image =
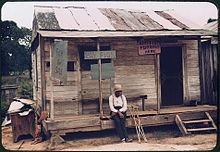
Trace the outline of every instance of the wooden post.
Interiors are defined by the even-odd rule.
[[[51,108],[49,109],[51,110],[50,113],[50,117],[53,121],[54,119],[54,102],[53,97],[54,99],[53,95],[54,97],[53,90],[53,84],[52,73],[52,69],[53,65],[52,67],[53,62],[52,64],[52,59],[53,53],[52,55],[53,50],[52,52],[53,48],[52,50],[52,44],[51,42],[50,51],[50,79],[49,77],[50,81],[49,79],[50,83],[50,94],[51,98],[50,103]]]
[[[158,115],[160,113],[161,101],[161,83],[160,68],[160,54],[158,54],[156,55],[157,67],[157,74],[158,84],[157,88],[158,98]]]
[[[101,71],[102,73],[101,68],[101,60],[99,57],[98,61],[99,69],[99,101],[100,109],[99,107],[101,119],[103,116],[103,104],[102,89],[102,75]],[[100,43],[98,38],[97,41],[97,51],[100,51]]]
[[[155,75],[155,82],[156,88],[157,102],[157,112],[159,115],[160,111],[161,96],[161,92],[160,88],[161,86],[160,75],[160,70],[159,66],[160,68],[159,64],[160,64],[159,60],[159,56],[160,55],[156,54],[154,56],[154,67],[155,71],[154,69]]]

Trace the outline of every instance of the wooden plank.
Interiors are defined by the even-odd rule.
[[[210,120],[208,119],[206,120],[197,120],[187,121],[183,121],[184,124],[199,123],[210,122]]]
[[[156,57],[156,71],[157,75],[155,76],[157,76],[156,80],[157,78],[157,84],[156,82],[157,86],[157,109],[158,113],[160,113],[161,99],[161,83],[160,68],[160,55],[157,54]]]
[[[77,84],[73,85],[70,85],[66,86],[68,85],[61,86],[63,85],[59,86],[55,86],[54,84],[54,92],[67,92],[65,91],[69,92],[76,91],[77,90],[77,86],[74,86]],[[49,85],[46,86],[49,87]],[[47,91],[49,91],[48,88]]]
[[[95,117],[97,117],[98,119],[99,115],[100,114],[89,114],[81,115],[73,116],[70,114],[66,114],[64,115],[60,115],[56,117],[56,121],[59,122],[57,121],[62,122],[64,120],[68,120],[66,119],[73,120],[85,120]]]
[[[50,131],[59,135],[65,135],[66,133],[77,132],[83,132],[94,131],[98,131],[102,130],[100,126],[91,126],[87,127],[81,127],[79,128],[65,129],[66,130],[62,129],[53,131]]]
[[[99,104],[100,108],[99,106],[100,114],[100,116],[103,117],[103,102],[102,87],[102,78],[101,63],[101,59],[98,59],[99,71]],[[100,51],[100,43],[98,38],[97,41],[97,51]]]
[[[75,72],[67,72],[67,81],[76,81],[77,79],[77,71],[73,71]],[[48,79],[50,73],[48,72],[50,71],[46,72],[45,71],[45,75]]]
[[[212,130],[216,130],[214,127],[212,128],[200,128],[192,129],[188,129],[186,130],[190,132],[197,131],[205,131]]]
[[[88,119],[83,119],[71,120],[67,119],[62,121],[48,121],[46,122],[48,126],[48,130],[52,130],[67,129],[78,128],[82,127],[99,126],[100,124],[100,118],[98,117],[92,117]]]
[[[217,125],[216,127],[215,123],[212,118],[208,112],[205,112],[206,115],[212,123],[212,125],[217,131]]]
[[[191,112],[195,112],[208,111],[213,110],[211,111],[216,111],[217,109],[217,107],[216,106],[202,105],[201,106],[191,107],[183,106],[185,107],[177,107],[167,108],[161,109],[161,114],[176,113],[180,113]]]
[[[49,31],[51,32],[45,31],[38,31],[38,33],[42,35],[44,37],[51,37],[58,38],[62,37],[71,38],[89,38],[87,37],[94,38],[92,37],[96,38],[97,36],[101,38],[108,37],[127,37],[134,36],[132,37],[139,36],[152,36],[150,37],[157,36],[187,36],[196,35],[194,36],[209,35],[207,36],[217,35],[217,33],[216,32],[208,31],[209,30],[203,31],[205,30],[195,31],[182,30],[174,31],[132,31],[125,31],[125,29],[123,27],[122,31],[116,31],[118,32],[112,31],[71,31]],[[118,30],[120,30],[119,28]],[[128,30],[130,30],[129,28]]]
[[[188,78],[188,72],[186,63],[187,63],[186,59],[187,55],[187,52],[186,45],[183,45],[182,48],[182,63],[183,61],[182,68],[183,73],[182,71],[183,77],[183,100],[184,104],[186,104],[187,106],[189,99],[189,93]]]
[[[141,60],[141,57],[127,58],[119,58],[119,56],[117,60],[115,60],[114,64],[115,62],[115,66],[126,66],[141,65],[153,65],[153,59],[147,60]]]
[[[54,120],[54,101],[53,94],[54,96],[53,88],[52,73],[53,69],[52,71],[53,66],[51,66],[50,67],[50,77],[49,81],[50,85],[50,94],[51,92],[50,97],[50,113],[49,117],[53,120]],[[52,55],[53,51],[52,45],[50,45],[50,64],[52,65],[53,63],[53,58],[52,60],[53,53]]]
[[[184,125],[184,124],[179,116],[180,115],[176,115],[175,120],[176,123],[182,134],[182,135],[186,135],[190,133],[187,132],[187,130]]]
[[[78,94],[77,90],[72,90],[74,91],[53,91],[54,93],[54,97],[62,97],[60,96],[65,97],[77,97],[77,92]],[[52,97],[48,94],[51,92],[47,91],[47,96]]]
[[[127,66],[115,66],[115,70],[117,74],[118,73],[120,74],[122,70],[125,71],[129,72],[130,73],[145,74],[147,73],[147,71],[153,71],[154,70],[154,66],[153,64],[151,65],[135,65],[131,66],[133,65]],[[148,70],[146,71],[144,70]]]

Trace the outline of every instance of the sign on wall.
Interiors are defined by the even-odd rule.
[[[84,59],[103,59],[116,58],[116,51],[114,50],[111,50],[107,51],[85,51],[84,54]]]
[[[55,41],[53,45],[52,60],[52,77],[59,79],[63,84],[66,84],[67,80],[67,49],[68,41]]]
[[[161,50],[160,43],[159,41],[155,40],[141,39],[143,40],[138,41],[138,49],[139,55],[146,55],[159,54]]]
[[[103,63],[105,64],[101,64],[101,69],[102,79],[109,79],[115,77],[114,64],[112,63]],[[99,80],[99,65],[97,64],[92,64],[91,67],[91,74],[92,80]]]

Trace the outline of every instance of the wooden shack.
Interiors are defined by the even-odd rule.
[[[210,106],[208,101],[202,101],[201,94],[201,74],[203,71],[201,63],[201,36],[217,36],[216,32],[201,29],[196,25],[185,19],[173,11],[133,10],[102,8],[97,9],[93,8],[77,7],[72,6],[68,7],[62,7],[36,6],[34,11],[32,42],[32,53],[34,100],[37,100],[41,110],[48,111],[50,116],[47,120],[43,121],[44,129],[53,134],[63,134],[74,131],[87,131],[109,129],[114,128],[112,120],[108,119],[109,112],[108,102],[108,98],[113,92],[114,84],[120,83],[123,89],[123,93],[127,98],[129,105],[134,105],[139,107],[141,117],[143,125],[147,126],[169,124],[175,123],[175,117],[178,113],[184,121],[203,117],[205,112],[209,112],[212,117],[216,118],[216,106]],[[93,80],[91,74],[91,65],[96,64],[100,66],[109,63],[113,64],[113,76],[102,80]],[[116,53],[116,58],[92,59],[85,59],[85,52],[90,51],[108,52],[113,49]],[[52,70],[63,61],[66,68],[61,69],[62,80],[53,77]],[[55,50],[63,50],[65,53],[58,55],[59,62],[53,62],[54,54]],[[198,101],[198,106],[190,106],[191,100]],[[127,124],[130,127],[134,127],[132,120],[128,119]],[[140,97],[147,96],[145,100]]]

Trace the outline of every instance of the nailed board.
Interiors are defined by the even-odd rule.
[[[115,77],[114,64],[112,63],[104,63],[106,64],[102,64],[101,67],[102,75],[102,79],[109,79]],[[92,65],[91,66],[91,76],[92,80],[99,80],[99,66],[98,64],[94,64]]]
[[[52,77],[59,79],[63,84],[66,84],[67,80],[67,49],[68,41],[55,41],[53,44],[52,62]]]
[[[116,51],[115,50],[112,50],[108,51],[88,51],[84,52],[84,59],[103,59],[116,58]]]

